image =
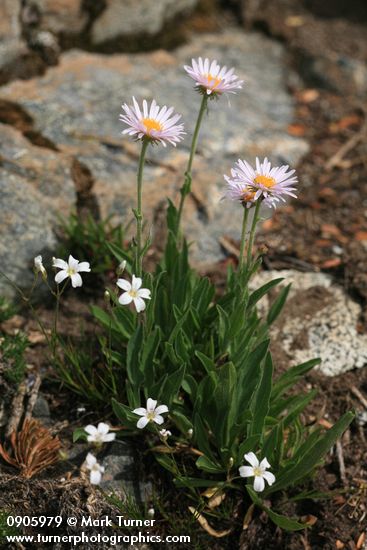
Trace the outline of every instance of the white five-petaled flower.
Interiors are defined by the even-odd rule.
[[[207,58],[203,60],[200,56],[197,60],[192,59],[192,66],[185,65],[184,69],[195,82],[200,92],[213,96],[220,95],[226,92],[235,93],[237,89],[241,89],[243,81],[238,79],[237,75],[234,74],[234,67],[228,70],[226,66],[220,67],[216,60],[211,61]]]
[[[246,160],[238,160],[235,166],[231,171],[231,177],[225,175],[224,177],[228,184],[226,195],[233,200],[240,200],[244,206],[251,207],[260,198],[266,206],[275,208],[279,201],[286,202],[285,196],[290,196],[297,198],[293,192],[297,183],[297,177],[294,175],[296,170],[289,170],[289,165],[284,165],[280,167],[271,167],[271,164],[266,157],[262,162],[256,157],[256,169],[251,166]]]
[[[269,463],[265,457],[260,463],[254,452],[249,453],[244,455],[245,460],[252,466],[242,466],[238,469],[241,477],[254,477],[254,483],[253,487],[255,491],[262,492],[265,488],[265,479],[271,486],[275,481],[275,476],[271,472],[265,471],[271,467]]]
[[[117,435],[114,433],[109,433],[110,427],[105,422],[100,422],[97,427],[93,425],[88,425],[83,429],[88,433],[87,440],[88,442],[92,442],[100,445],[100,444],[113,441]]]
[[[125,103],[122,107],[124,113],[120,114],[119,119],[129,127],[121,133],[134,136],[138,139],[142,139],[146,138],[154,143],[161,143],[164,147],[168,141],[174,146],[183,139],[182,137],[184,133],[184,124],[176,124],[181,118],[181,114],[174,114],[174,107],[167,108],[167,106],[159,107],[154,99],[149,107],[147,101],[143,99],[142,110],[139,105],[134,96],[133,99],[133,106],[130,106]]]
[[[146,305],[144,301],[151,299],[151,292],[149,289],[141,288],[142,283],[142,279],[132,274],[132,281],[131,283],[124,279],[118,279],[117,284],[121,289],[125,291],[119,298],[119,303],[123,305],[128,305],[133,301],[137,312],[145,311]]]
[[[159,433],[162,438],[162,439],[166,439],[172,435],[171,431],[170,431],[166,429],[163,429],[159,431]]]
[[[40,273],[44,279],[47,275],[47,273],[42,261],[42,257],[43,256],[39,255],[34,258],[34,269],[37,274]]]
[[[72,285],[74,288],[82,286],[82,279],[79,273],[82,272],[89,272],[91,271],[89,262],[80,262],[71,255],[69,255],[68,262],[60,259],[53,258],[53,267],[58,268],[61,270],[56,274],[55,279],[56,283],[59,284],[64,281],[68,277],[70,277]]]
[[[101,484],[100,483],[102,478],[102,474],[103,474],[105,470],[104,466],[100,465],[97,461],[96,457],[92,454],[88,453],[85,461],[86,467],[90,472],[90,482],[95,485]]]
[[[164,419],[161,415],[168,412],[168,407],[165,405],[159,405],[157,408],[157,401],[152,399],[153,398],[148,398],[147,401],[146,408],[141,407],[133,410],[133,413],[141,416],[137,423],[137,428],[142,429],[150,422],[154,422],[160,426],[164,421]]]

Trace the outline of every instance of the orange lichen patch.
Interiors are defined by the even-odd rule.
[[[163,127],[162,126],[159,122],[154,119],[150,118],[146,118],[142,119],[142,123],[143,123],[146,129],[148,134],[153,130],[156,131],[161,131]]]
[[[149,63],[156,66],[160,67],[165,66],[176,66],[176,59],[173,55],[166,51],[162,49],[150,53],[149,56]]]
[[[276,183],[275,179],[271,177],[262,175],[257,175],[254,180],[255,183],[262,185],[268,188],[272,188]]]
[[[53,437],[48,429],[41,425],[39,421],[32,419],[26,419],[23,424],[21,431],[12,433],[10,437],[10,441],[12,449],[12,454],[9,454],[0,443],[0,456],[10,465],[20,470],[21,476],[28,479],[57,461],[59,457],[60,442],[57,437]]]

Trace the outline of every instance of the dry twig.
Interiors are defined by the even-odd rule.
[[[37,400],[38,395],[40,386],[41,384],[41,378],[39,374],[37,373],[29,398],[25,415],[26,420],[27,418],[31,418],[34,407]]]
[[[340,476],[344,486],[347,486],[347,480],[345,466],[343,451],[343,449],[340,441],[337,441],[336,446],[336,451],[339,464],[339,466]]]
[[[8,422],[6,433],[6,437],[9,437],[12,433],[16,431],[19,425],[23,412],[23,401],[27,391],[26,381],[24,381],[19,384],[17,392],[13,399],[11,408],[12,410],[10,418]]]
[[[328,171],[332,170],[335,167],[341,166],[344,158],[356,145],[366,137],[367,129],[367,122],[365,121],[362,126],[359,132],[351,136],[325,164],[325,169]]]
[[[367,400],[356,386],[351,386],[350,390],[360,401],[363,406],[367,409]]]

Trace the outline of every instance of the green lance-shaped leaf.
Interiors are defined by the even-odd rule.
[[[272,399],[275,399],[282,395],[282,394],[302,377],[310,371],[314,367],[321,363],[321,359],[315,358],[304,363],[294,366],[290,368],[277,379],[273,386],[272,393]]]
[[[278,296],[273,303],[270,308],[267,317],[267,324],[270,325],[275,321],[280,314],[284,306],[291,287],[291,283],[281,290]]]
[[[261,379],[258,385],[252,404],[251,409],[253,413],[253,419],[249,426],[249,435],[262,434],[265,420],[269,410],[269,405],[272,386],[273,365],[271,355],[268,351],[263,367]]]
[[[132,385],[139,386],[143,379],[143,375],[140,369],[140,352],[142,347],[143,339],[143,325],[139,324],[135,332],[129,341],[127,349],[126,366],[129,379]]]
[[[166,404],[170,407],[172,402],[176,397],[182,384],[185,374],[185,365],[184,365],[168,376],[165,376],[162,382],[158,396],[158,399],[160,399]]]
[[[277,477],[277,481],[270,488],[266,489],[266,494],[268,494],[284,488],[294,483],[309,474],[317,465],[329,450],[342,435],[354,418],[354,412],[347,412],[318,440],[316,441],[312,447],[308,449],[295,465],[289,468],[285,467],[281,473]]]
[[[272,510],[264,504],[259,495],[250,487],[246,486],[247,491],[251,499],[254,503],[258,507],[266,512],[269,517],[276,525],[285,530],[290,531],[296,531],[304,529],[310,526],[306,525],[293,518],[288,517],[277,513]]]
[[[121,263],[122,261],[126,260],[127,264],[126,268],[128,269],[128,267],[131,263],[132,261],[131,257],[127,252],[117,245],[113,243],[110,243],[106,242],[106,245],[115,258]]]
[[[196,464],[197,467],[202,470],[213,474],[217,474],[222,472],[225,471],[222,466],[221,466],[215,462],[212,461],[205,456],[202,456],[197,459]]]
[[[73,443],[74,443],[79,440],[82,439],[85,441],[87,441],[87,436],[88,434],[86,433],[84,428],[78,428],[73,431]]]
[[[258,289],[253,292],[250,296],[248,302],[248,308],[250,309],[266,294],[274,287],[278,284],[284,279],[282,278],[277,278],[267,283]]]
[[[114,399],[111,400],[113,410],[118,419],[122,422],[122,424],[130,428],[136,428],[137,420],[138,422],[139,417],[132,412],[130,408]]]
[[[201,363],[204,367],[207,373],[214,371],[216,367],[214,361],[213,361],[208,357],[204,354],[199,351],[196,351],[195,354],[197,356]]]

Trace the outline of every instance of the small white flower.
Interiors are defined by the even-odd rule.
[[[233,93],[242,88],[243,81],[238,79],[237,75],[234,74],[235,69],[231,68],[229,71],[226,66],[221,67],[216,60],[210,61],[207,57],[203,60],[200,56],[197,60],[192,59],[192,66],[185,65],[184,69],[195,82],[197,87],[200,92],[212,97],[219,96],[226,92]]]
[[[161,405],[157,407],[157,401],[150,398],[148,398],[146,408],[138,408],[133,410],[133,413],[138,415],[142,417],[137,423],[137,428],[142,429],[150,422],[154,422],[159,425],[163,424],[164,418],[160,415],[168,412],[168,407],[165,405]]]
[[[43,278],[47,277],[47,273],[42,261],[42,257],[43,256],[39,255],[34,258],[34,269],[36,274],[41,273],[41,274]]]
[[[172,436],[172,434],[169,430],[163,429],[159,431],[159,433],[162,438],[162,439],[166,439],[171,436]]]
[[[96,485],[100,484],[105,468],[98,463],[96,458],[93,454],[89,453],[88,454],[85,461],[86,467],[90,472],[90,482],[95,485]]]
[[[110,429],[108,425],[104,422],[100,422],[96,428],[94,425],[88,425],[83,429],[89,434],[86,441],[95,443],[100,444],[113,441],[117,435],[114,433],[109,433]]]
[[[168,142],[174,146],[183,139],[184,129],[184,124],[175,124],[181,119],[181,115],[174,113],[173,107],[167,109],[167,106],[159,107],[154,99],[149,106],[146,100],[143,99],[142,110],[133,96],[133,105],[122,104],[123,113],[120,116],[120,120],[129,127],[122,132],[138,139],[146,139],[154,143],[161,143],[164,147]]]
[[[242,466],[238,469],[241,477],[254,477],[254,483],[253,487],[256,492],[262,492],[265,488],[265,479],[270,486],[275,482],[275,476],[271,472],[265,471],[271,467],[269,463],[265,457],[260,463],[254,452],[249,453],[244,455],[245,460],[252,466]]]
[[[231,177],[225,175],[224,177],[228,184],[226,194],[230,199],[241,201],[244,206],[249,207],[253,206],[258,199],[262,200],[266,206],[275,208],[280,201],[286,202],[286,198],[289,196],[297,198],[294,193],[298,178],[294,175],[296,170],[289,170],[289,165],[284,165],[280,167],[273,167],[266,157],[262,163],[256,156],[256,169],[249,164],[246,160],[239,159],[235,165],[231,170]]]
[[[191,438],[192,438],[193,434],[193,430],[194,429],[190,428],[187,433],[188,437]]]
[[[148,517],[150,518],[154,518],[155,514],[155,512],[154,508],[149,508],[147,512]]]
[[[132,283],[130,283],[124,279],[118,279],[117,284],[121,289],[125,291],[119,298],[119,303],[123,305],[129,304],[133,301],[137,312],[145,311],[146,305],[144,301],[151,299],[151,292],[149,289],[141,288],[142,283],[142,279],[133,275],[132,278]]]
[[[57,268],[61,270],[56,274],[55,279],[56,283],[59,284],[64,281],[68,277],[70,277],[72,285],[74,288],[82,286],[82,279],[79,272],[91,272],[90,265],[88,262],[80,262],[74,258],[70,254],[67,262],[61,259],[53,258],[53,267]]]

